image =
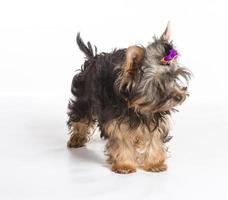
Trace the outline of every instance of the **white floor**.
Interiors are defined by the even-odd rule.
[[[175,136],[169,144],[170,156],[168,160],[169,168],[167,172],[159,173],[151,173],[138,170],[135,174],[125,175],[115,174],[109,170],[109,166],[105,162],[103,151],[105,142],[99,139],[98,132],[86,147],[70,150],[66,148],[67,130],[65,125],[66,117],[65,113],[67,101],[50,97],[43,98],[35,97],[2,97],[0,101],[1,119],[0,162],[0,199],[4,200],[25,199],[31,200],[36,199],[78,199],[82,200],[93,199],[101,200],[106,199],[153,199],[160,200],[171,199],[175,200],[180,199],[217,199],[221,200],[228,199],[228,166],[228,136],[227,119],[224,118],[227,110],[222,105],[210,111],[206,105],[191,106],[188,102],[179,113],[174,114],[172,134]]]
[[[9,1],[0,1],[0,200],[180,200],[228,200],[228,87],[228,68],[227,64],[228,30],[228,0],[211,1],[205,0],[191,0],[187,1],[173,0],[160,1],[116,0],[109,1],[75,0],[67,1],[45,0],[34,1],[22,0],[13,0]],[[161,173],[151,173],[138,170],[136,174],[122,175],[113,173],[105,162],[104,149],[105,142],[100,140],[98,132],[85,148],[68,150],[65,143],[68,139],[66,123],[66,110],[71,81],[76,69],[79,69],[84,59],[84,55],[80,53],[75,43],[76,33],[80,32],[85,42],[89,41],[98,47],[98,52],[108,52],[115,48],[124,48],[136,44],[145,46],[151,42],[153,35],[160,36],[164,29],[168,20],[171,20],[171,37],[180,55],[180,62],[191,70],[195,76],[190,83],[190,98],[180,107],[180,112],[173,115],[173,127],[172,131],[173,139],[168,143],[170,157],[167,162],[169,167],[168,171]]]

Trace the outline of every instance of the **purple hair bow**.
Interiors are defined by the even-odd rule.
[[[166,64],[170,62],[177,57],[178,54],[176,50],[174,49],[170,49],[169,52],[169,54],[162,58],[164,59],[161,60],[162,64]]]

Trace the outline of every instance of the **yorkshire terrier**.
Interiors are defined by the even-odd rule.
[[[176,110],[175,107],[183,103],[188,95],[187,88],[183,83],[187,83],[191,76],[190,71],[178,64],[178,58],[179,54],[175,49],[170,39],[170,25],[169,22],[161,37],[154,37],[154,41],[146,47],[140,46],[131,46],[125,49],[119,49],[109,53],[103,53],[97,54],[97,50],[96,45],[93,49],[89,41],[86,46],[78,33],[76,41],[80,49],[85,55],[86,59],[79,72],[73,78],[71,89],[73,96],[68,105],[68,113],[69,119],[67,123],[71,134],[67,146],[73,148],[83,147],[87,141],[88,142],[91,135],[91,131],[97,123],[102,135],[107,141],[105,152],[108,157],[107,161],[111,166],[112,171],[119,173],[133,173],[138,168],[153,172],[158,172],[165,171],[167,168],[165,161],[167,157],[167,148],[164,144],[172,138],[169,134],[170,127],[169,122],[171,113]]]

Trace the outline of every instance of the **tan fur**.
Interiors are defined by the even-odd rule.
[[[130,101],[128,101],[128,106],[129,108],[133,108],[136,112],[141,112],[143,109],[143,111],[147,110],[151,110],[150,105],[147,106],[145,105],[146,99],[145,97],[141,97],[134,99]]]
[[[127,123],[123,123],[118,126],[115,120],[114,120],[106,125],[105,130],[109,137],[109,140],[106,146],[106,152],[108,156],[108,163],[112,165],[112,170],[119,173],[127,173],[134,172],[137,167],[142,168],[148,171],[163,171],[166,169],[166,165],[164,164],[166,157],[166,148],[162,140],[163,135],[169,130],[169,126],[168,119],[164,120],[166,121],[160,123],[160,126],[153,131],[154,132],[149,131],[147,127],[142,125],[135,129],[130,129]],[[153,130],[153,127],[150,128]]]
[[[117,88],[119,88],[120,91],[122,87],[126,86],[127,89],[134,86],[134,75],[137,70],[137,66],[139,66],[143,60],[145,55],[145,51],[143,48],[136,46],[129,46],[126,52],[126,58],[124,64],[123,64],[121,73],[119,77],[116,82]]]
[[[136,171],[136,165],[134,157],[134,149],[131,143],[125,135],[128,131],[128,127],[124,124],[123,123],[119,128],[115,120],[114,122],[109,123],[105,128],[106,133],[108,133],[109,137],[110,137],[106,146],[106,152],[109,157],[107,161],[108,161],[108,163],[112,165],[112,170],[119,173],[126,173],[126,170],[127,171],[131,172]]]
[[[92,123],[90,123],[86,120],[82,120],[78,122],[72,122],[71,124],[71,128],[70,133],[71,135],[69,140],[67,144],[68,147],[72,148],[76,148],[81,147],[85,145],[85,143],[89,141],[90,133],[91,129],[92,129],[94,124]]]
[[[126,54],[126,59],[124,65],[123,65],[125,73],[129,73],[132,74],[135,70],[136,65],[139,64],[140,64],[144,57],[145,52],[144,52],[143,48],[141,48],[137,46],[131,46],[129,47],[128,48]]]
[[[166,157],[166,150],[163,143],[161,139],[160,133],[159,131],[155,131],[148,145],[148,147],[145,153],[144,162],[143,168],[148,171],[164,171],[161,169],[165,168],[163,167]]]
[[[125,174],[129,173],[136,172],[136,170],[135,166],[127,164],[114,163],[112,166],[112,171],[116,172],[117,173]]]

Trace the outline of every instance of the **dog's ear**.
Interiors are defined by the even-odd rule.
[[[170,41],[171,35],[171,31],[170,22],[169,20],[165,30],[161,36],[160,39]]]
[[[134,84],[134,81],[135,75],[140,67],[141,67],[145,54],[145,49],[141,47],[137,46],[130,46],[126,51],[125,59],[123,65],[122,64],[122,69],[120,75],[117,79],[116,83],[115,83],[118,90],[126,99],[126,95],[127,97],[131,89]]]
[[[126,51],[126,58],[123,66],[124,74],[127,75],[133,76],[138,67],[140,66],[144,58],[145,52],[146,51],[142,48],[137,46],[130,46]]]

